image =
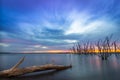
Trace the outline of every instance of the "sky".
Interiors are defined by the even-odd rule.
[[[119,39],[120,37],[120,0],[0,0],[0,48],[0,52],[16,52],[21,53],[38,52],[58,52],[62,51],[62,52],[66,51],[71,47],[72,47],[74,43],[81,41],[83,41],[90,40],[95,41],[106,36],[113,34],[115,40]]]

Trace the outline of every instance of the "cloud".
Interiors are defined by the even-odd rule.
[[[34,45],[34,48],[40,48],[42,46],[38,45]]]
[[[1,0],[3,1],[1,11],[2,9],[2,15],[0,15],[0,37],[0,43],[5,43],[0,45],[10,44],[10,47],[4,47],[4,51],[29,51],[27,50],[34,51],[58,49],[67,49],[72,46],[72,44],[79,41],[80,40],[98,39],[105,36],[109,35],[113,33],[118,39],[120,32],[120,23],[120,5],[119,0],[69,0],[19,0]]]
[[[65,42],[70,43],[75,43],[79,41],[75,40],[71,40],[67,39],[69,40],[64,40]]]
[[[42,47],[43,49],[47,49],[49,47],[43,46]]]
[[[33,48],[38,48],[47,49],[49,47],[45,46],[39,45],[34,45]]]
[[[1,48],[2,47],[7,47],[11,45],[4,43],[0,43]]]
[[[105,16],[101,17],[97,17],[94,15],[83,13],[82,14],[78,12],[75,12],[71,14],[72,16],[71,18],[70,16],[71,23],[69,28],[67,28],[69,29],[65,31],[65,35],[76,34],[86,35],[89,34],[94,34],[96,36],[98,34],[99,34],[103,35],[104,33],[105,32],[108,36],[108,34],[112,34],[112,33],[116,32],[117,28],[117,26],[115,22],[116,21],[111,21],[111,20],[110,18]]]

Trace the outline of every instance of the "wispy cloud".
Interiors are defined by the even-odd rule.
[[[8,52],[15,51],[22,52],[30,50],[30,51],[34,51],[55,50],[65,50],[72,46],[73,44],[74,43],[80,41],[78,40],[94,39],[98,39],[107,35],[114,34],[115,38],[115,39],[119,37],[120,31],[119,33],[120,27],[119,28],[120,24],[120,1],[118,0],[67,0],[11,0],[2,0],[2,6],[0,9],[2,12],[2,17],[0,14],[0,37],[0,45],[4,47],[3,51],[10,51]]]
[[[65,33],[66,35],[73,34],[79,34],[83,35],[90,34],[94,34],[96,36],[98,34],[104,35],[103,34],[104,32],[108,33],[105,35],[111,34],[115,32],[116,32],[117,28],[116,22],[114,21],[110,21],[112,20],[108,17],[104,16],[100,17],[102,16],[96,18],[96,16],[94,15],[83,13],[82,14],[78,12],[75,12],[71,14],[73,16],[70,16],[71,23],[69,29],[68,27],[68,31],[67,29]]]
[[[4,43],[0,43],[1,48],[2,47],[7,47],[11,45]]]

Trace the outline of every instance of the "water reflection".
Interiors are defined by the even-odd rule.
[[[51,63],[57,64],[64,65],[72,64],[74,66],[70,69],[66,70],[57,72],[57,71],[40,72],[23,76],[21,76],[18,78],[8,78],[5,80],[34,80],[32,79],[39,80],[81,80],[79,79],[84,80],[119,80],[120,78],[119,76],[120,72],[120,55],[111,55],[108,60],[104,61],[100,60],[102,59],[96,55],[72,55],[71,57],[71,54],[21,54],[13,55],[3,54],[5,55],[0,55],[0,60],[1,58],[0,65],[0,70],[7,69],[11,67],[19,61],[19,59],[23,57],[24,56],[26,56],[26,58],[24,62],[19,66],[22,67],[23,67],[35,65],[41,65]]]
[[[120,59],[116,59],[118,58],[116,57],[120,55],[112,55],[112,57],[110,61],[110,64],[112,68],[117,70],[118,68],[119,70],[120,64]]]

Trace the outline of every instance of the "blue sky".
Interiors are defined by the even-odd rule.
[[[120,0],[1,0],[0,9],[1,13],[0,14],[0,44],[1,52],[38,52],[52,50],[66,50],[70,48],[75,42],[89,40],[94,40],[94,41],[100,38],[102,38],[108,35],[112,34],[114,35],[114,39],[119,39],[120,31]]]

